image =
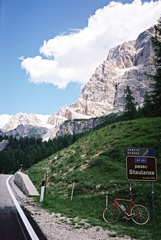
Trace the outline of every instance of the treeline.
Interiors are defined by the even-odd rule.
[[[76,134],[72,135],[66,135],[62,137],[59,137],[55,139],[43,142],[41,138],[37,138],[31,137],[32,138],[24,137],[26,138],[21,137],[20,139],[14,138],[13,136],[5,137],[7,136],[2,137],[1,135],[1,140],[6,139],[4,140],[8,140],[8,144],[6,148],[4,150],[0,151],[0,173],[13,173],[20,169],[20,168],[25,169],[27,169],[36,163],[46,158],[60,150],[67,147],[77,141],[83,134]]]

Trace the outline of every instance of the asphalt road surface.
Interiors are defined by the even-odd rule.
[[[23,219],[16,206],[12,199],[6,184],[6,182],[10,175],[0,174],[0,240],[38,240],[36,239],[43,240],[47,240],[35,222],[27,211],[19,206],[22,212],[22,216],[25,212],[25,219],[26,217],[28,224],[29,222],[28,227],[26,227],[26,223]],[[33,232],[34,233],[32,236],[31,232]],[[29,229],[32,229],[30,233]]]

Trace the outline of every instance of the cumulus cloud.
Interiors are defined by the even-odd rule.
[[[113,47],[126,41],[136,39],[139,34],[156,23],[160,16],[161,0],[141,3],[141,0],[135,0],[131,3],[124,4],[122,3],[113,1],[103,8],[96,11],[95,14],[88,19],[88,25],[83,29],[72,31],[67,35],[59,35],[47,41],[44,41],[43,46],[40,47],[40,55],[32,58],[21,58],[21,67],[26,70],[26,72],[29,76],[29,81],[36,83],[51,83],[61,89],[65,88],[71,82],[75,82],[84,85],[89,79],[94,72],[96,68],[101,62],[105,60],[108,54],[108,50]]]

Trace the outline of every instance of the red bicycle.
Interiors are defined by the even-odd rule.
[[[120,210],[122,210],[125,215],[125,217],[124,218],[128,220],[132,219],[134,223],[141,225],[146,224],[149,220],[150,217],[149,212],[143,205],[139,204],[134,204],[132,199],[123,199],[117,198],[113,196],[110,194],[108,194],[109,197],[113,198],[113,203],[106,206],[103,211],[103,218],[105,222],[111,224],[117,222],[120,217]],[[120,201],[129,202],[129,205],[127,213],[126,210],[124,206],[121,204],[117,202]]]

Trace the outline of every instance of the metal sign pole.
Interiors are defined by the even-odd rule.
[[[130,180],[130,199],[132,199],[132,182]]]
[[[155,183],[151,182],[152,190],[152,217],[154,221],[154,184]]]

